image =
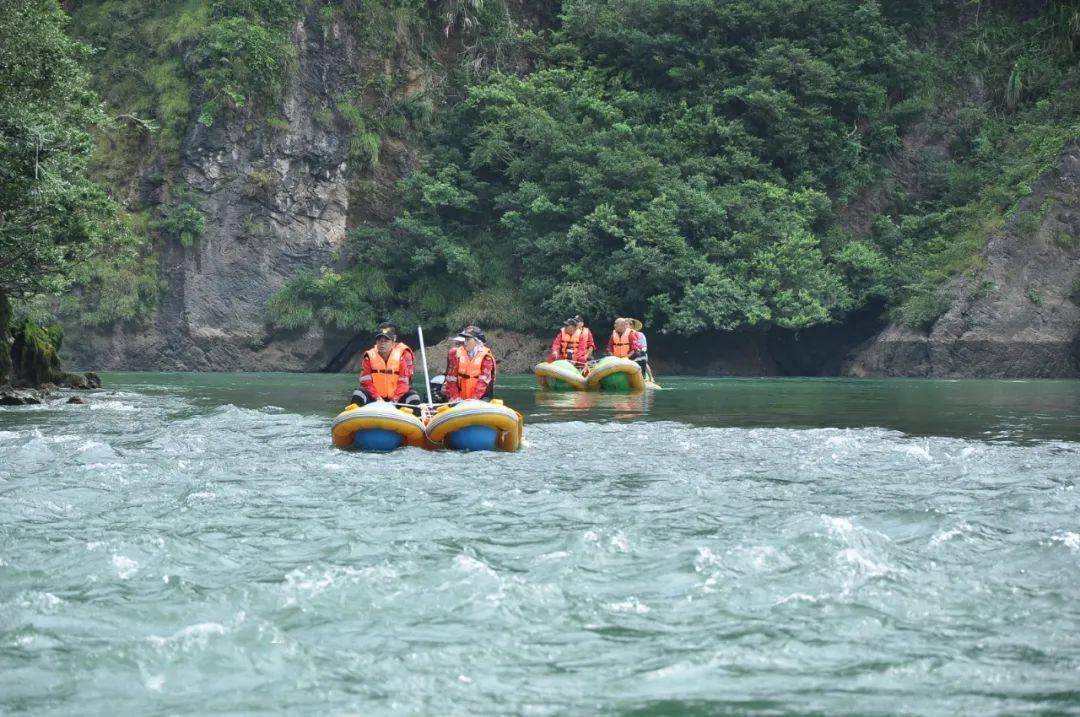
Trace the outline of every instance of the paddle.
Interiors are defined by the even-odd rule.
[[[418,335],[424,374],[425,385],[427,400],[427,404],[429,407],[433,406],[433,402],[431,393],[429,373],[427,363],[425,346],[424,342],[422,326],[418,326]]]

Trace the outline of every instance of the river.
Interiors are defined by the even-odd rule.
[[[0,714],[395,714],[470,715],[957,714],[1080,713],[1080,382],[669,379],[666,390],[643,396],[537,393],[527,377],[504,379],[500,396],[526,415],[525,445],[518,454],[455,454],[405,449],[381,456],[332,450],[328,426],[356,379],[343,375],[108,374],[84,407],[62,402],[0,410]]]

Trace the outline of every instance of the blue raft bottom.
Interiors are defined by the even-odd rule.
[[[384,429],[364,429],[355,432],[353,442],[356,448],[367,451],[391,451],[401,446],[404,442],[404,437],[396,432]]]
[[[472,451],[495,451],[498,434],[497,429],[487,426],[476,425],[463,428],[449,434],[445,440],[448,447],[455,450]]]

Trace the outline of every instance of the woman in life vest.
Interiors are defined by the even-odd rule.
[[[410,386],[414,370],[414,361],[412,349],[397,340],[396,330],[392,325],[384,323],[380,325],[375,335],[375,345],[364,354],[359,379],[360,390],[352,392],[352,402],[360,406],[377,401],[388,401],[419,406],[421,400],[419,396]]]
[[[617,318],[614,323],[614,328],[607,345],[607,351],[609,355],[631,359],[638,363],[644,377],[650,376],[647,369],[648,358],[644,335],[638,330],[642,324],[635,319]]]
[[[584,371],[596,347],[592,333],[585,325],[581,316],[577,316],[566,321],[553,341],[548,361],[569,360],[580,370]]]
[[[449,339],[450,345],[446,360],[446,366],[443,372],[431,378],[430,387],[432,400],[436,403],[444,403],[446,400],[444,389],[446,378],[450,373],[454,355],[458,348],[464,345],[466,338],[459,333]]]
[[[467,326],[460,336],[465,339],[464,344],[451,352],[447,374],[443,389],[444,397],[451,402],[470,399],[488,400],[493,396],[497,373],[496,363],[493,353],[485,344],[487,338],[477,326]]]

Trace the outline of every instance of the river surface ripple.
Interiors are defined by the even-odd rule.
[[[672,389],[650,398],[543,396],[512,380],[504,397],[526,411],[526,444],[519,454],[451,454],[406,449],[380,456],[338,452],[329,447],[329,420],[349,386],[349,377],[177,377],[113,375],[87,406],[52,404],[0,411],[0,711],[45,714],[307,713],[312,714],[942,714],[1080,713],[1080,443],[1076,439],[1080,399],[1077,383],[982,384],[753,381],[672,381]]]

